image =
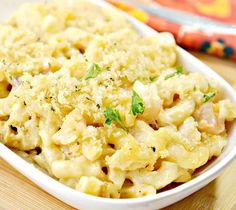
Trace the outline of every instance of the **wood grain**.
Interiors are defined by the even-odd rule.
[[[0,210],[50,210],[54,209],[59,210],[72,210],[74,209],[53,197],[37,187],[37,186],[23,176],[2,160],[0,158]],[[232,210],[236,209],[236,184],[235,180],[236,172],[236,159],[218,178],[199,191],[179,202],[171,206],[164,209],[165,210],[183,210],[187,209],[192,210]],[[199,53],[193,53],[194,55],[207,64],[233,85],[236,87],[236,63],[220,59]]]

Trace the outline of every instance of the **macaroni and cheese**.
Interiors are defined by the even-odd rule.
[[[227,135],[226,122],[233,121],[236,117],[235,105],[228,100],[222,98],[218,84],[199,73],[189,73],[181,66],[177,65],[176,44],[171,34],[164,33],[143,37],[116,11],[104,9],[82,0],[58,0],[52,3],[38,4],[25,4],[5,23],[0,26],[0,141],[31,163],[60,182],[79,191],[93,195],[110,198],[133,198],[156,194],[159,190],[173,182],[182,183],[189,181],[196,169],[204,165],[214,156],[219,156],[226,143]]]

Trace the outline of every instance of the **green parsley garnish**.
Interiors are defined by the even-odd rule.
[[[158,76],[150,76],[149,79],[151,82],[154,82],[157,77]]]
[[[145,108],[144,103],[142,99],[143,98],[139,98],[141,97],[133,90],[132,100],[132,104],[131,109],[132,113],[134,116],[138,114],[138,113],[143,114]]]
[[[97,65],[99,64],[92,64],[88,69],[86,73],[83,78],[86,80],[97,77],[97,75],[101,72],[101,68]]]
[[[183,67],[182,66],[178,66],[177,68],[176,66],[176,71],[165,76],[165,80],[166,80],[173,77],[177,75],[179,75],[183,73]]]
[[[110,125],[112,125],[110,124],[114,121],[115,122],[123,129],[127,132],[128,132],[128,129],[123,125],[120,114],[118,111],[119,110],[113,109],[115,110],[111,109],[113,108],[107,107],[104,113],[106,119],[105,124]]]
[[[208,93],[203,95],[203,97],[204,103],[205,103],[212,99],[216,94],[216,92],[210,92]]]

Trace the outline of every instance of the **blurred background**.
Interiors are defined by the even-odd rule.
[[[107,0],[117,7],[125,11],[158,31],[168,31],[172,33],[179,45],[189,50],[199,51],[223,58],[230,59],[236,61],[236,0],[122,0]]]

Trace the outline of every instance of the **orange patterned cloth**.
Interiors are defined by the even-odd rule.
[[[219,57],[228,58],[236,61],[236,34],[221,33],[209,32],[197,30],[186,30],[186,28],[181,25],[174,23],[160,17],[151,15],[139,9],[132,7],[127,4],[121,3],[117,3],[117,1],[109,0],[108,1],[120,9],[125,11],[151,27],[158,31],[167,31],[171,32],[174,36],[178,44],[186,49],[197,50],[218,56]],[[236,26],[236,0],[170,0],[152,0],[152,2],[156,2],[161,5],[170,8],[181,10],[198,15],[199,15],[231,25]]]

